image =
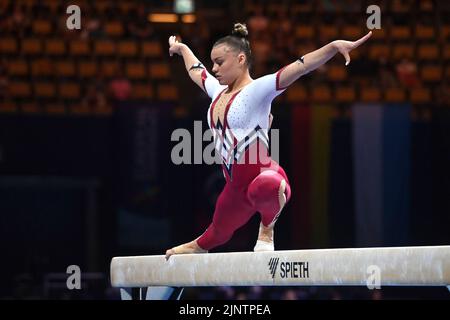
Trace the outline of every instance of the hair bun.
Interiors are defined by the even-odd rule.
[[[235,23],[233,28],[232,35],[235,36],[242,38],[246,38],[248,35],[248,31],[246,25],[241,23]]]

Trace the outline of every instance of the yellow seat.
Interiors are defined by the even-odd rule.
[[[133,41],[120,41],[118,45],[118,53],[120,56],[129,57],[133,57],[137,55],[138,49],[137,43]]]
[[[396,103],[401,102],[405,102],[406,100],[406,93],[404,89],[398,88],[388,88],[385,92],[385,101],[388,102],[392,102]]]
[[[351,103],[349,102],[354,102],[356,98],[356,94],[355,89],[354,87],[340,87],[336,89],[335,94],[336,101],[341,102],[346,102]]]
[[[389,58],[391,53],[391,48],[389,45],[385,44],[377,44],[370,46],[369,53],[369,57],[372,59],[377,59],[381,56],[383,56],[387,58]]]
[[[324,103],[328,103],[332,101],[333,97],[331,89],[327,86],[317,86],[312,89],[312,97],[311,97],[314,102]]]
[[[393,51],[393,58],[398,60],[404,57],[406,57],[412,59],[414,56],[414,46],[411,44],[398,44],[394,46]]]
[[[399,13],[406,13],[413,10],[414,3],[411,1],[406,1],[408,2],[403,1],[395,0],[390,2],[391,6],[391,11],[398,14]]]
[[[312,13],[313,11],[313,4],[305,1],[306,2],[296,3],[292,3],[291,8],[292,6],[291,11],[293,14],[306,13]]]
[[[381,92],[379,88],[373,87],[363,87],[360,92],[360,100],[364,102],[381,102]]]
[[[328,79],[332,81],[342,81],[346,79],[347,77],[347,68],[344,67],[346,66],[338,65],[330,65],[327,71]]]
[[[31,97],[31,90],[30,86],[28,82],[23,82],[13,81],[15,82],[10,82],[8,85],[8,91],[9,93],[12,97],[23,98]]]
[[[162,57],[162,49],[160,43],[155,41],[147,41],[142,43],[142,49],[141,53],[143,57],[152,57],[156,58],[158,57]]]
[[[5,100],[7,101],[2,101],[0,104],[0,113],[14,113],[18,111],[18,107],[16,103],[14,101],[10,100]]]
[[[76,56],[85,56],[90,54],[91,50],[89,41],[85,40],[73,40],[75,41],[71,41],[69,46],[70,54]]]
[[[331,39],[336,40],[336,39],[338,35],[338,28],[335,27],[337,26],[331,25],[321,25],[320,27],[319,25],[319,30],[320,38],[325,40],[329,40]]]
[[[40,58],[42,59],[33,60],[31,63],[31,73],[33,77],[44,77],[53,75],[54,71],[53,68],[53,64],[52,60],[44,58]]]
[[[134,3],[125,1],[120,1],[122,2],[118,2],[117,4],[120,10],[122,15],[125,16],[129,14],[130,10],[132,10],[135,5]]]
[[[427,88],[415,88],[410,91],[410,99],[412,103],[418,103],[416,104],[423,103],[427,103],[432,101],[431,94],[430,90]]]
[[[445,78],[448,80],[450,80],[450,65],[448,65],[445,70]]]
[[[292,103],[299,103],[308,100],[308,92],[305,87],[298,83],[294,83],[287,89],[286,94],[286,98],[287,102]]]
[[[151,66],[149,67],[150,71],[150,75],[152,79],[169,79],[170,75],[170,69],[167,63],[154,63],[149,65]]]
[[[439,45],[435,44],[423,44],[418,46],[417,55],[418,59],[425,60],[435,60],[439,59],[440,55],[439,48],[440,50]]]
[[[411,37],[411,31],[409,27],[407,26],[393,26],[390,31],[390,35],[391,39],[396,40],[409,40]]]
[[[447,44],[443,46],[442,56],[444,60],[450,60],[450,44]]]
[[[21,104],[21,112],[27,114],[36,114],[41,113],[41,109],[37,103],[35,102],[25,102]]]
[[[78,64],[78,73],[81,78],[85,78],[94,77],[97,73],[98,72],[97,63],[90,61],[80,61]]]
[[[90,105],[77,103],[73,103],[68,105],[68,111],[70,114],[77,115],[89,115],[92,113]]]
[[[59,93],[62,98],[67,99],[79,99],[80,97],[80,85],[77,83],[72,82],[74,83],[63,83],[59,85]]]
[[[127,63],[126,68],[126,74],[128,78],[133,79],[143,79],[147,77],[147,69],[145,63],[134,62],[132,63]]]
[[[296,38],[301,39],[313,39],[315,36],[315,31],[313,26],[307,25],[298,25],[295,29],[295,34]]]
[[[18,51],[18,46],[17,41],[15,38],[9,37],[1,37],[0,40],[0,54],[16,54]]]
[[[360,26],[356,25],[347,25],[342,28],[342,34],[345,39],[352,40],[356,40],[363,36],[363,34],[365,34]]]
[[[34,34],[41,35],[47,35],[51,33],[52,27],[50,20],[35,20],[32,24],[32,30]]]
[[[102,56],[111,56],[115,54],[116,53],[116,49],[115,42],[108,40],[97,40],[94,44],[94,51],[95,55]]]
[[[76,75],[76,71],[75,64],[72,60],[66,60],[64,61],[59,61],[55,63],[55,68],[56,74],[62,77],[73,77]]]
[[[106,60],[102,62],[101,67],[101,73],[106,77],[112,77],[116,76],[119,70],[120,70],[120,66],[118,62],[116,61],[108,61]]]
[[[441,39],[445,41],[446,41],[446,40],[450,35],[450,25],[443,25],[440,29],[439,27],[440,37]]]
[[[10,61],[7,66],[8,70],[8,74],[12,76],[24,76],[28,75],[28,64],[26,61],[22,60],[12,60],[14,61]]]
[[[173,101],[178,100],[178,92],[177,88],[173,85],[169,84],[162,84],[158,85],[157,90],[158,99],[164,101]]]
[[[374,40],[380,40],[385,41],[385,40],[387,36],[387,32],[385,28],[380,28],[382,29],[376,29],[372,30],[372,34],[371,38],[372,42]]]
[[[42,44],[40,40],[32,38],[27,38],[29,39],[23,39],[21,43],[21,52],[26,55],[37,55],[42,53]]]
[[[442,80],[443,68],[439,65],[426,65],[421,68],[420,73],[421,79],[427,82],[437,82]]]
[[[149,99],[153,98],[153,88],[150,84],[144,83],[137,83],[132,85],[132,89],[131,96],[134,99]]]
[[[66,113],[66,109],[63,103],[49,103],[49,104],[45,104],[45,111],[47,114],[60,115],[64,114]]]
[[[435,38],[435,31],[433,26],[420,25],[416,25],[415,30],[415,35],[417,39],[422,40],[428,40],[433,41]]]
[[[44,3],[47,8],[48,8],[50,13],[53,14],[58,14],[58,10],[61,6],[61,3],[57,1],[51,0],[44,0]]]
[[[63,55],[66,53],[66,49],[64,41],[59,39],[51,39],[46,41],[45,42],[45,53],[49,55]]]
[[[93,4],[95,8],[98,12],[101,15],[99,16],[104,16],[106,11],[110,6],[111,5],[109,1],[94,1]]]
[[[110,21],[112,22],[107,22],[104,26],[105,33],[109,36],[112,37],[119,37],[123,35],[124,31],[124,29],[121,21]]]
[[[110,104],[105,104],[107,105],[101,105],[93,106],[93,108],[92,113],[98,116],[108,116],[112,114],[112,108]]]
[[[435,8],[434,7],[433,0],[421,0],[420,2],[419,0],[420,7],[420,11],[423,12],[433,12]]]
[[[56,89],[54,84],[49,82],[36,82],[34,85],[34,92],[37,98],[51,98],[55,97],[56,93]]]

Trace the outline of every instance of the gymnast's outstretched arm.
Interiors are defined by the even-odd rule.
[[[176,36],[170,36],[169,39],[169,52],[170,56],[177,54],[183,57],[186,69],[191,79],[201,88],[205,90],[203,83],[202,76],[202,72],[206,69],[203,65],[197,58],[191,50],[187,45],[176,40]]]
[[[296,61],[286,66],[280,74],[279,83],[279,87],[285,88],[292,84],[296,80],[302,76],[316,69],[327,62],[329,60],[338,52],[344,56],[346,61],[347,66],[350,62],[349,52],[359,46],[371,37],[372,33],[371,30],[368,34],[356,41],[336,40],[312,52],[305,55]]]

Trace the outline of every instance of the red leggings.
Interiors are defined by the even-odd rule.
[[[270,165],[264,167],[258,166],[235,164],[233,170],[233,181],[227,177],[227,182],[217,201],[212,222],[206,231],[201,235],[197,241],[198,245],[205,250],[209,250],[227,242],[236,230],[248,222],[251,217],[257,212],[261,213],[261,218],[263,225],[267,226],[279,217],[276,215],[280,212],[279,197],[279,192],[280,184],[283,179],[287,182],[285,191],[286,203],[290,198],[291,192],[288,179],[283,169],[274,161],[271,160]]]

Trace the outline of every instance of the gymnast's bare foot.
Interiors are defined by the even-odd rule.
[[[258,239],[254,248],[255,253],[256,252],[265,251],[274,251],[274,243],[273,239],[274,231],[273,225],[265,227],[261,221],[260,225]]]
[[[264,226],[262,222],[260,224],[258,239],[254,249],[255,252],[264,251],[274,251],[274,227],[275,223],[279,216],[283,208],[286,203],[285,188],[286,190],[286,181],[283,179],[280,184],[279,191],[279,201],[280,209],[278,213],[275,217],[273,221],[268,226]]]
[[[197,239],[187,243],[183,244],[172,248],[166,251],[166,255],[165,256],[167,261],[169,259],[171,255],[178,254],[202,253],[207,253],[208,251],[201,248],[197,243]]]

